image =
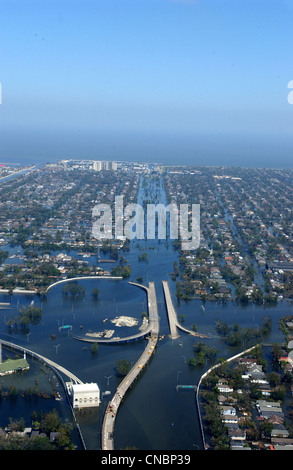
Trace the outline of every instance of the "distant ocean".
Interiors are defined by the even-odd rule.
[[[79,159],[160,163],[164,165],[211,166],[221,166],[293,169],[293,136],[279,136],[203,135],[162,134],[154,132],[136,133],[113,133],[109,131],[102,133],[90,133],[71,131],[41,131],[33,133],[0,133],[0,163],[18,164],[55,162],[62,159]]]

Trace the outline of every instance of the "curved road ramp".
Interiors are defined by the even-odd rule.
[[[117,388],[116,392],[112,399],[109,403],[106,410],[102,430],[102,450],[114,450],[114,428],[117,412],[121,402],[128,389],[136,379],[153,355],[158,340],[159,328],[159,322],[155,286],[153,282],[149,282],[149,286],[148,288],[139,284],[131,283],[140,287],[147,291],[148,301],[148,306],[150,325],[150,335],[148,338],[147,346],[139,359],[127,375],[121,382]]]

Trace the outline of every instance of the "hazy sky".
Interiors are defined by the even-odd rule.
[[[264,166],[293,165],[293,106],[288,103],[288,84],[293,77],[293,0],[18,0],[0,0],[0,81],[2,85],[2,103],[0,107],[0,160],[29,158],[52,159],[67,157],[137,159],[202,164],[244,164],[252,161]]]

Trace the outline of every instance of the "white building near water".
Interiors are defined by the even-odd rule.
[[[69,395],[70,396],[72,405],[74,409],[80,408],[93,407],[98,407],[100,403],[100,389],[96,383],[86,383],[78,384],[66,383]]]

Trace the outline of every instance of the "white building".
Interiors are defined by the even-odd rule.
[[[233,388],[232,388],[227,385],[222,383],[218,383],[217,386],[218,389],[220,393],[228,393],[233,392]]]
[[[96,171],[101,171],[102,169],[102,162],[100,161],[94,161],[93,164],[93,169]]]
[[[106,170],[112,170],[116,171],[117,169],[117,162],[111,161],[93,161],[93,167],[92,165],[93,170],[97,171]]]
[[[86,383],[78,384],[66,383],[67,387],[71,400],[73,408],[78,408],[95,407],[99,406],[100,402],[100,389],[96,383]]]

